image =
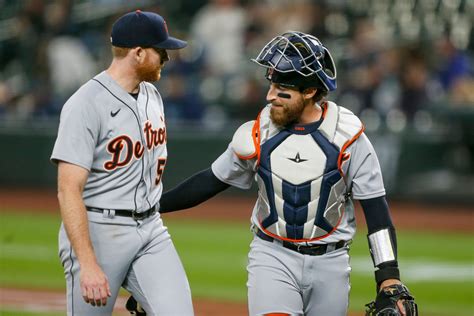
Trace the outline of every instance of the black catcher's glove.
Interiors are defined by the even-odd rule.
[[[142,316],[146,316],[146,313],[142,308],[139,303],[135,300],[133,296],[130,296],[126,303],[126,308],[131,314],[132,315]]]
[[[410,293],[408,289],[405,285],[401,284],[394,284],[396,285],[391,285],[384,288],[378,293],[376,299],[368,304],[366,304],[366,316],[398,316],[402,315],[399,310],[397,306],[397,301],[402,299],[406,315],[409,316],[418,316],[418,310],[414,298]]]

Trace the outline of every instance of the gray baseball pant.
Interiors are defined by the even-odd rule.
[[[346,316],[348,307],[350,286],[349,278],[351,269],[349,263],[349,255],[347,246],[325,254],[317,256],[304,255],[292,250],[283,247],[279,241],[268,242],[255,236],[252,242],[248,258],[248,292],[249,314],[253,316],[271,313],[286,313],[290,315],[321,316]]]
[[[62,224],[59,234],[59,255],[64,268],[67,288],[67,314],[73,316],[88,316],[111,315],[120,287],[127,289],[147,311],[149,316],[154,315],[194,315],[189,284],[183,266],[172,242],[169,234],[158,213],[141,221],[135,221],[130,217],[112,216],[105,214],[88,212],[90,237],[95,251],[98,262],[108,279],[112,295],[107,301],[106,306],[93,306],[87,303],[83,299],[80,286],[80,269],[79,264]]]

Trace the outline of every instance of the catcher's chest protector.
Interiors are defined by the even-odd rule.
[[[327,101],[323,106],[323,121],[302,125],[296,125],[286,129],[279,129],[270,121],[270,107],[264,108],[255,124],[260,127],[258,131],[254,127],[258,156],[258,168],[256,178],[259,189],[258,201],[254,213],[260,229],[277,238],[297,242],[305,242],[323,239],[335,231],[342,218],[348,189],[345,182],[342,164],[351,158],[344,150],[361,135],[364,129],[359,119],[352,112]]]

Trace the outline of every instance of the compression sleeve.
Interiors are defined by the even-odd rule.
[[[364,212],[368,229],[368,233],[370,234],[382,228],[391,227],[393,228],[393,224],[390,216],[388,204],[384,195],[380,197],[363,200],[359,200]]]
[[[190,177],[182,182],[174,188],[164,193],[160,200],[160,213],[166,213],[185,209],[193,207],[209,199],[231,186],[219,180],[214,174],[210,167]]]

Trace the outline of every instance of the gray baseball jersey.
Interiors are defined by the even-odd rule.
[[[350,197],[357,199],[369,199],[385,195],[381,171],[375,151],[363,131],[363,125],[351,112],[331,102],[323,104],[323,116],[320,121],[304,125],[295,125],[285,128],[276,127],[270,120],[270,105],[263,109],[256,121],[242,125],[236,133],[229,147],[212,165],[213,172],[222,182],[247,190],[255,179],[259,189],[258,195],[251,219],[254,230],[259,237],[255,237],[249,254],[248,281],[250,315],[258,315],[274,312],[286,312],[292,315],[345,315],[348,306],[349,278],[350,271],[347,242],[351,240],[355,233],[354,207]],[[282,246],[285,242],[297,245],[327,245],[327,253],[315,256],[308,256]]]
[[[140,91],[137,101],[124,90],[104,71],[81,87],[65,104],[61,113],[58,135],[51,158],[55,160],[62,160],[83,167],[91,172],[84,189],[84,203],[90,207],[143,211],[157,204],[162,191],[161,177],[167,157],[165,124],[162,99],[155,87],[149,83],[144,82],[140,83]]]
[[[142,220],[136,220],[132,217],[115,215],[117,210],[141,213],[157,207],[162,191],[161,178],[167,158],[165,121],[161,96],[153,85],[145,82],[140,83],[137,100],[125,91],[104,71],[83,85],[65,104],[61,114],[58,136],[51,157],[52,161],[64,161],[88,169],[89,175],[83,193],[84,205],[96,212],[88,212],[90,238],[99,264],[108,278],[112,296],[105,307],[93,307],[82,300],[79,278],[79,263],[62,224],[59,236],[59,250],[66,277],[69,315],[110,315],[121,285],[125,288],[153,315],[193,315],[190,288],[183,268],[167,230],[162,221],[158,212]]]

